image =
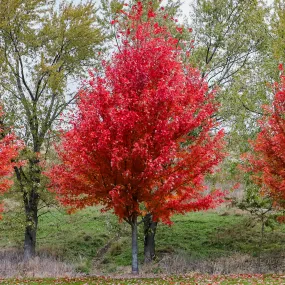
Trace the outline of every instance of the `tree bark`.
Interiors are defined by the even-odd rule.
[[[137,217],[134,217],[132,223],[131,222],[132,232],[132,274],[136,275],[139,274],[138,261],[138,238],[137,221]]]
[[[29,179],[30,179],[26,185],[21,184],[23,195],[23,199],[25,211],[25,218],[26,218],[24,242],[24,261],[27,261],[35,256],[36,250],[36,242],[38,223],[38,212],[39,194],[40,180],[41,171],[39,165],[39,159],[35,158],[31,158],[29,161]],[[18,180],[20,177],[21,182],[27,178],[23,171],[19,171],[20,175],[17,175]]]
[[[265,224],[265,220],[263,215],[262,214],[261,221],[261,235],[259,244],[258,257],[258,270],[260,274],[262,273],[261,264],[261,254],[263,250],[263,244],[264,236]]]
[[[152,262],[155,258],[155,237],[157,225],[158,223],[153,221],[152,218],[152,216],[149,212],[144,218],[144,263],[146,263],[147,264]]]
[[[25,229],[24,250],[24,261],[27,261],[35,257],[36,251],[36,238],[38,222],[37,207],[34,206],[36,205],[25,205],[26,209],[26,225]]]

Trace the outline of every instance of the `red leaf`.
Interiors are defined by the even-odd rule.
[[[51,181],[50,190],[57,192],[58,198],[63,204],[70,207],[79,208],[100,203],[104,205],[106,210],[113,209],[116,215],[126,219],[143,214],[140,209],[152,213],[155,219],[170,224],[170,217],[175,213],[182,213],[214,207],[222,201],[221,193],[216,191],[207,196],[204,181],[205,175],[214,170],[225,155],[224,148],[223,132],[213,133],[213,128],[218,126],[213,116],[218,106],[214,102],[214,94],[208,90],[207,84],[202,80],[199,71],[183,63],[177,45],[177,40],[171,34],[167,27],[163,26],[152,20],[144,21],[142,10],[142,5],[139,1],[131,10],[128,28],[121,33],[122,45],[119,52],[115,52],[110,61],[103,64],[103,78],[91,73],[90,85],[83,88],[79,93],[76,112],[70,122],[73,128],[62,136],[62,143],[58,147],[58,154],[62,162],[56,166],[47,174]],[[149,18],[155,17],[155,13],[151,9],[148,13]]]

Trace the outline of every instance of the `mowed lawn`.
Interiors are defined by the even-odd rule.
[[[166,284],[171,284],[173,285],[178,284],[182,285],[191,284],[205,285],[214,284],[223,284],[227,285],[232,284],[278,284],[285,284],[285,275],[218,275],[214,275],[210,276],[194,274],[195,275],[174,276],[170,277],[170,276],[158,278],[129,278],[124,279],[116,278],[116,279],[104,277],[99,277],[91,278],[93,277],[83,278],[70,278],[48,279],[18,279],[0,280],[0,284],[11,285],[16,285],[25,284],[34,285],[39,284],[44,285],[55,284],[94,285],[110,285],[137,284],[148,285],[155,284],[159,285]]]

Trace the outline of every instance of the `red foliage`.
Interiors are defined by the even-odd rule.
[[[3,133],[3,129],[0,128],[0,194],[3,194],[5,192],[12,186],[13,182],[11,179],[11,175],[12,176],[14,171],[14,167],[16,164],[14,161],[18,155],[18,152],[21,146],[20,142],[15,139],[15,135],[14,134],[10,134],[4,135]],[[0,206],[0,212],[4,211],[3,210],[3,208],[1,204]],[[0,116],[4,115],[2,114],[2,108],[0,108]]]
[[[212,116],[218,107],[213,102],[214,94],[208,90],[207,84],[203,82],[197,70],[183,65],[180,56],[181,51],[177,47],[177,42],[166,29],[153,20],[145,23],[141,20],[142,8],[140,2],[129,18],[132,24],[128,28],[131,32],[122,33],[122,45],[119,52],[114,54],[109,64],[104,65],[104,77],[91,75],[90,84],[81,90],[78,100],[78,110],[71,121],[72,129],[63,135],[58,151],[62,163],[53,167],[47,175],[51,178],[51,189],[57,192],[59,199],[64,205],[79,208],[99,203],[104,205],[106,210],[112,209],[122,219],[128,220],[145,212],[153,213],[155,220],[170,222],[169,218],[174,213],[206,209],[221,201],[221,195],[218,191],[205,195],[204,175],[211,171],[220,162],[224,155],[222,150],[224,143],[222,130],[216,133],[212,131],[216,124]]]
[[[252,171],[252,177],[254,182],[261,187],[263,194],[268,195],[273,198],[275,202],[275,206],[285,208],[285,77],[281,75],[281,83],[276,85],[275,83],[276,92],[272,106],[264,106],[265,115],[259,123],[261,130],[256,139],[252,143],[254,153],[246,155],[249,163],[248,170]]]

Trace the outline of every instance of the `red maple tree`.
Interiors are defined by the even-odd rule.
[[[118,51],[113,54],[110,63],[103,63],[104,75],[91,74],[89,84],[79,92],[78,109],[71,120],[72,128],[62,136],[62,144],[57,148],[61,163],[55,166],[47,174],[51,181],[51,189],[56,192],[62,204],[76,209],[101,203],[105,210],[113,210],[116,215],[130,224],[132,228],[132,248],[133,252],[132,273],[138,273],[137,246],[137,218],[145,213],[152,213],[155,220],[170,223],[170,217],[175,213],[182,213],[212,207],[221,200],[221,193],[217,191],[212,193],[205,194],[206,188],[203,183],[205,174],[211,172],[224,156],[223,148],[224,144],[222,131],[214,132],[213,128],[218,126],[213,118],[217,106],[214,102],[214,94],[208,90],[207,85],[201,78],[198,71],[182,63],[181,54],[177,40],[173,38],[167,29],[156,22],[152,10],[147,14],[150,19],[146,22],[142,21],[142,6],[140,2],[133,9],[129,16],[130,25],[126,31],[120,33],[122,43]]]
[[[247,161],[246,167],[247,171],[251,171],[252,175],[252,180],[261,187],[261,194],[266,195],[272,198],[276,207],[284,209],[285,207],[285,76],[282,74],[280,83],[275,85],[276,90],[273,102],[271,106],[264,106],[264,117],[258,122],[261,129],[255,140],[251,142],[253,150],[252,153],[244,155]]]
[[[0,194],[4,193],[12,186],[13,182],[11,178],[14,172],[14,166],[16,165],[15,160],[21,147],[21,145],[20,141],[18,141],[13,133],[6,133],[1,122],[0,127]],[[4,116],[3,115],[2,109],[0,106],[0,117]],[[2,203],[0,206],[0,212],[4,211],[3,210]]]

